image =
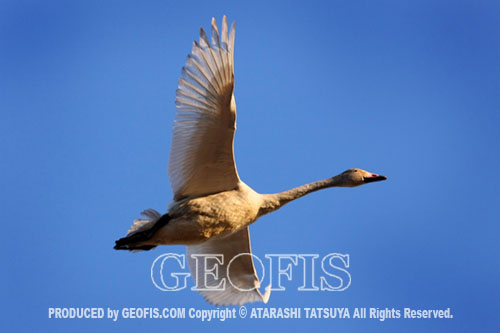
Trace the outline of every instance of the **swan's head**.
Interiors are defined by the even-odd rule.
[[[349,169],[340,174],[342,187],[354,187],[373,182],[385,180],[387,179],[387,177],[360,169],[353,168],[355,169]]]

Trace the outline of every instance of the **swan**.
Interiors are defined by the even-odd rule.
[[[223,16],[221,34],[213,17],[211,24],[211,39],[201,27],[199,43],[195,41],[179,79],[175,102],[177,109],[173,127],[173,133],[168,172],[174,196],[168,207],[167,213],[163,215],[152,209],[141,212],[143,218],[135,220],[126,236],[116,241],[114,249],[135,251],[150,250],[159,245],[186,245],[188,264],[197,285],[206,288],[199,291],[206,300],[215,305],[242,305],[249,302],[267,302],[270,295],[270,287],[263,295],[259,290],[260,284],[252,260],[248,227],[260,217],[277,210],[286,204],[307,194],[330,187],[353,187],[384,180],[384,176],[357,168],[347,170],[333,177],[297,187],[280,193],[270,194],[259,194],[241,180],[235,166],[233,143],[236,126],[236,105],[233,93],[234,83],[233,60],[235,32],[235,22],[228,32],[227,16]],[[224,259],[218,262],[218,274],[205,274],[205,270],[212,270],[214,266],[196,258],[196,254],[222,254]]]

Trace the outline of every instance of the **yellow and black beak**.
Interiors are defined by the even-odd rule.
[[[364,179],[364,183],[369,183],[378,181],[382,181],[387,179],[387,177],[380,175],[376,174],[372,174],[368,176],[365,176]]]

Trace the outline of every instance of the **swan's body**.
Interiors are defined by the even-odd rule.
[[[259,216],[259,211],[263,197],[257,193],[245,184],[241,182],[236,189],[182,201],[173,205],[169,210],[170,222],[153,236],[151,240],[153,244],[175,244],[192,245],[199,244],[215,237],[223,237],[242,229],[254,222]]]
[[[175,120],[169,167],[170,182],[174,193],[174,201],[169,205],[168,212],[162,215],[151,209],[142,212],[145,219],[135,220],[126,237],[117,241],[114,249],[139,250],[149,250],[159,245],[169,245],[180,244],[187,245],[188,262],[198,287],[215,288],[226,278],[224,290],[205,290],[200,292],[211,303],[221,305],[243,304],[248,302],[261,301],[268,302],[270,289],[263,296],[258,289],[260,285],[250,255],[243,255],[251,253],[248,227],[261,216],[276,210],[289,202],[312,192],[329,187],[353,187],[387,178],[359,169],[350,169],[334,177],[301,186],[277,194],[259,194],[240,180],[234,163],[233,142],[236,120],[236,106],[233,93],[234,83],[233,67],[234,23],[228,35],[227,21],[224,16],[221,37],[213,18],[211,43],[202,28],[199,45],[196,41],[181,74],[176,102],[178,108]],[[212,275],[204,274],[206,267],[192,256],[197,254],[222,254],[224,259],[219,268],[219,279],[211,279]],[[229,269],[228,265],[234,259]]]

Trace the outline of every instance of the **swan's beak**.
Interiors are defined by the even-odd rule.
[[[385,180],[387,179],[387,177],[380,175],[376,174],[372,174],[368,176],[365,176],[364,179],[364,183],[368,183],[373,182]]]

